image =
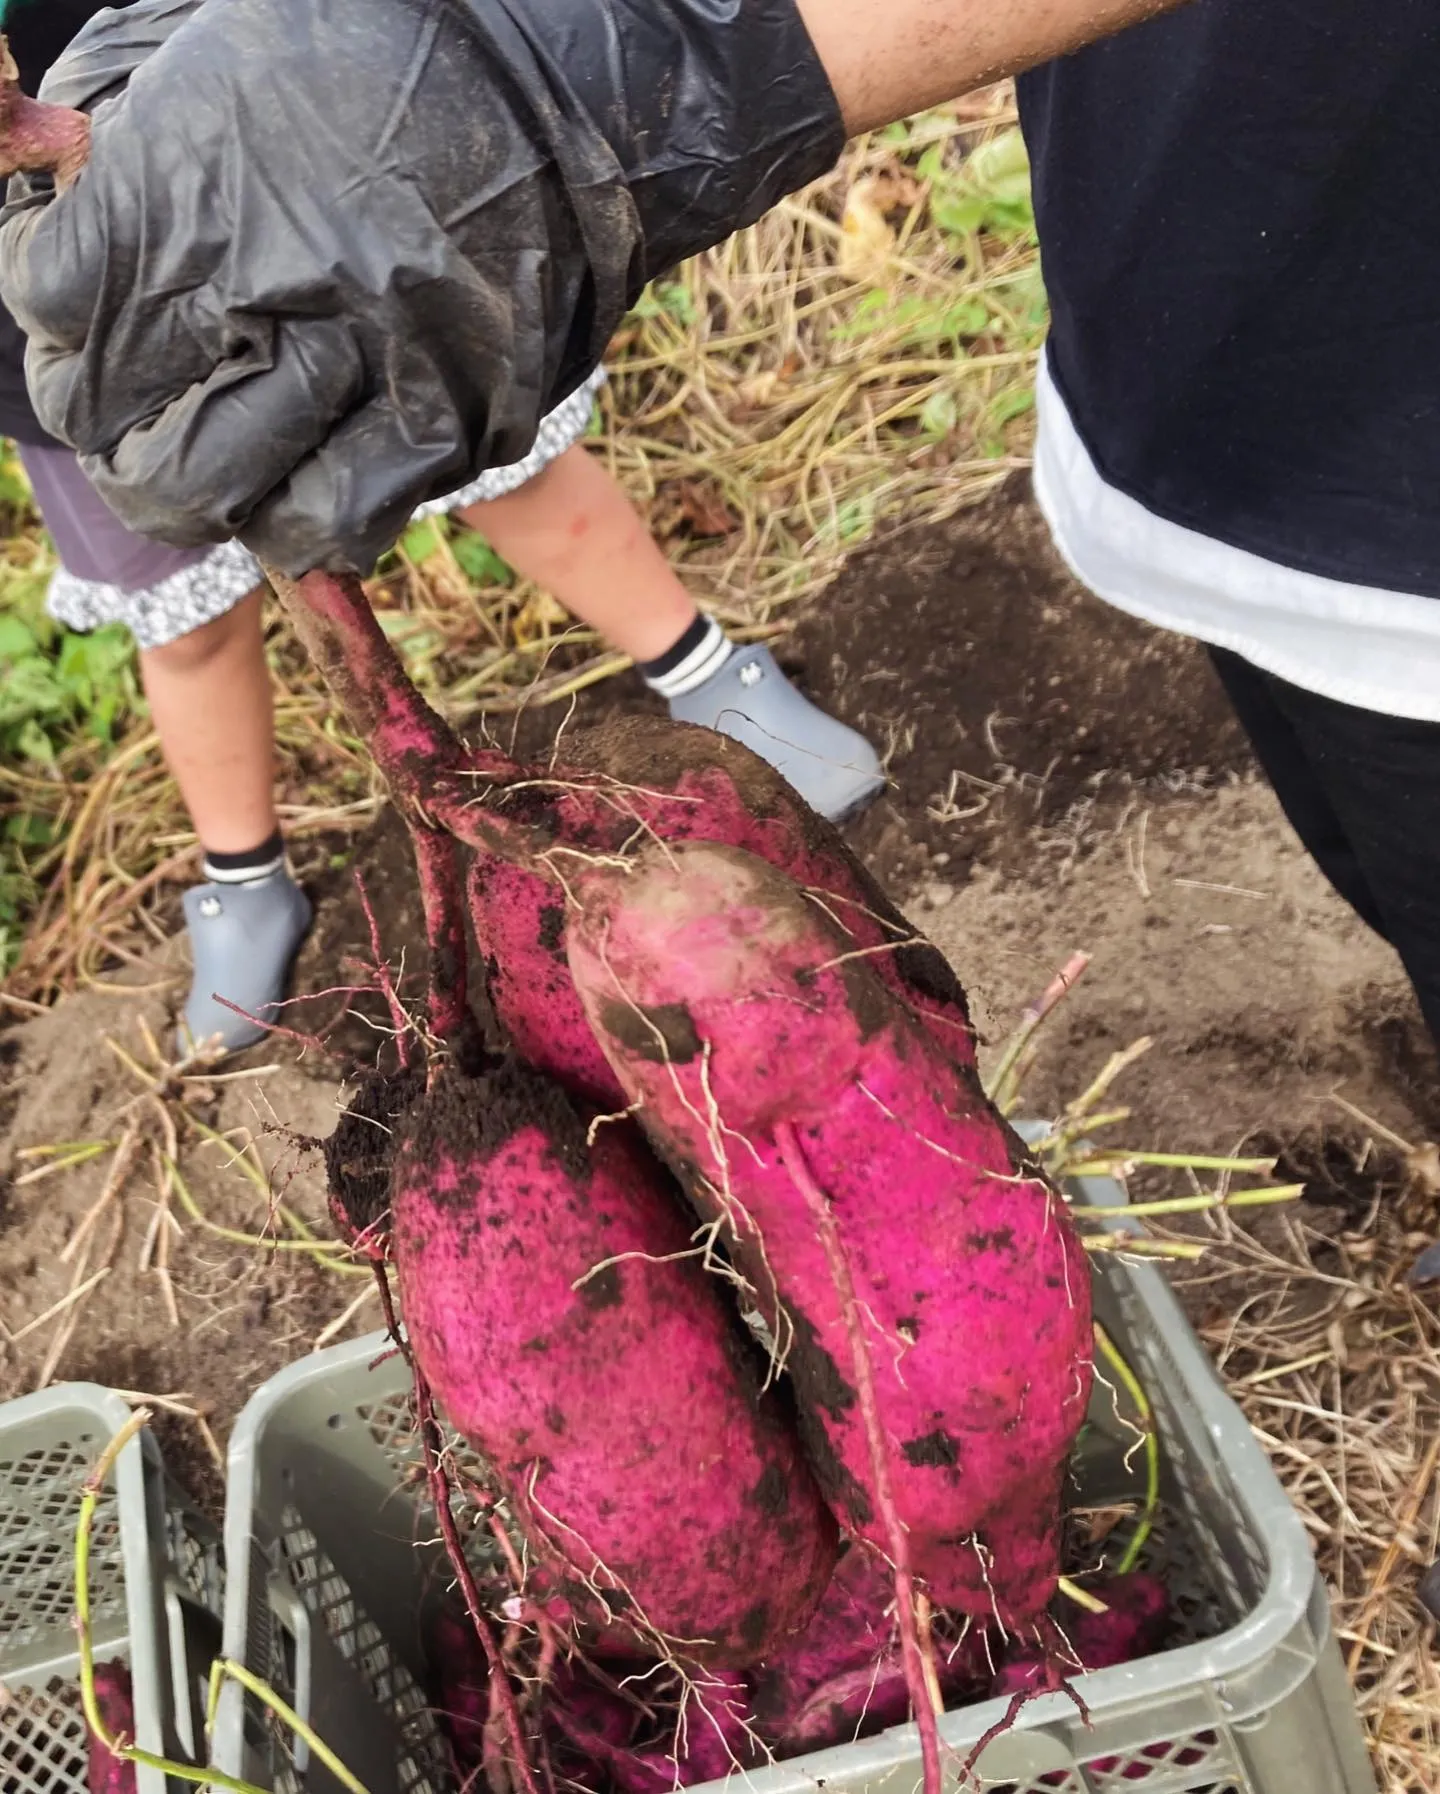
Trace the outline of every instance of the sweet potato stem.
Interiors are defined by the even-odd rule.
[[[357,869],[354,875],[354,882],[369,932],[372,957],[372,967],[389,1010],[395,1038],[396,1053],[402,1070],[408,1069],[411,1049],[411,1024],[403,1006],[385,958],[379,927],[361,872]]]
[[[314,571],[294,581],[267,567],[265,572],[294,629],[353,728],[368,747],[389,788],[393,800],[412,828],[441,829],[482,850],[528,865],[552,843],[542,833],[484,808],[477,800],[484,790],[473,775],[503,783],[520,777],[519,768],[502,754],[469,750],[421,695],[383,632],[358,577]],[[462,769],[472,777],[458,778]]]
[[[448,833],[409,821],[429,950],[428,1020],[431,1034],[448,1048],[459,1070],[468,1073],[478,1068],[482,1050],[479,1031],[467,1000],[468,952],[462,883],[457,863],[455,843]]]
[[[479,1593],[455,1525],[449,1482],[441,1459],[442,1441],[429,1386],[412,1359],[419,1429],[427,1478],[446,1552],[455,1571],[466,1608],[484,1650],[491,1675],[492,1703],[498,1706],[513,1758],[511,1768],[525,1794],[540,1794],[527,1751],[518,1710],[505,1661],[481,1605]]]
[[[921,1747],[924,1794],[941,1794],[941,1776],[937,1719],[931,1693],[934,1670],[927,1676],[916,1606],[917,1599],[908,1535],[895,1504],[869,1344],[848,1260],[829,1199],[812,1176],[793,1124],[784,1121],[776,1126],[775,1139],[783,1165],[811,1214],[845,1319],[857,1397],[870,1458],[875,1499],[894,1571],[898,1620],[905,1677]]]

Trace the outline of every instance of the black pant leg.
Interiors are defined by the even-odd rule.
[[[1402,959],[1433,1037],[1440,1045],[1440,724],[1393,717],[1336,703],[1272,679],[1275,701],[1293,726],[1318,782],[1334,808],[1381,914],[1385,934]]]
[[[1294,830],[1334,888],[1375,932],[1390,939],[1380,902],[1372,889],[1355,847],[1299,732],[1277,697],[1275,688],[1285,685],[1230,651],[1211,647],[1210,657],[1262,768]],[[1313,698],[1316,706],[1330,701]]]

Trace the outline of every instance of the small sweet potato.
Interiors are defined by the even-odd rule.
[[[870,1549],[859,1544],[846,1551],[809,1626],[765,1661],[754,1673],[755,1725],[779,1759],[825,1748],[904,1722],[909,1715],[909,1696],[896,1624],[894,1577],[889,1565]],[[936,1680],[947,1701],[984,1692],[989,1675],[983,1623],[969,1629],[964,1642],[935,1653]]]
[[[578,1607],[602,1607],[649,1647],[717,1667],[746,1663],[805,1623],[824,1589],[837,1553],[836,1535],[778,1395],[760,1389],[760,1369],[717,1280],[698,1264],[674,1190],[631,1123],[598,1124],[589,1144],[585,1122],[556,1085],[511,1063],[476,1078],[444,1080],[414,1111],[392,1185],[393,1245],[407,1327],[417,1361],[452,1423],[488,1461],[538,1553]]]
[[[1091,1583],[1090,1590],[1106,1605],[1106,1612],[1097,1614],[1082,1609],[1066,1622],[1065,1633],[1080,1668],[1068,1662],[1058,1665],[1032,1646],[1011,1651],[996,1676],[992,1690],[995,1695],[1010,1695],[1025,1689],[1041,1687],[1058,1669],[1065,1674],[1093,1671],[1130,1662],[1160,1649],[1171,1612],[1170,1595],[1159,1579],[1139,1571]]]
[[[727,1777],[733,1772],[758,1765],[763,1751],[750,1722],[750,1699],[747,1679],[733,1671],[708,1672],[688,1687],[678,1713],[662,1708],[658,1722],[642,1720],[614,1694],[597,1686],[581,1667],[566,1665],[547,1692],[546,1716],[552,1730],[560,1735],[559,1758],[567,1781],[588,1787],[612,1789],[617,1794],[672,1794],[673,1790]]]

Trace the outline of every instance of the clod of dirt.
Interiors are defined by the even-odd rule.
[[[394,1074],[373,1071],[359,1078],[355,1093],[323,1146],[330,1210],[341,1236],[352,1241],[379,1223],[389,1209],[391,1170],[400,1131],[407,1115],[425,1092],[424,1071],[413,1069]]]

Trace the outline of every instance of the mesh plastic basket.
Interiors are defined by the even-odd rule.
[[[1305,1531],[1240,1413],[1225,1395],[1164,1280],[1152,1267],[1097,1254],[1096,1309],[1147,1390],[1163,1440],[1163,1513],[1150,1562],[1173,1590],[1176,1627],[1171,1649],[1076,1681],[1090,1720],[1063,1694],[1033,1701],[979,1759],[980,1785],[1012,1794],[1368,1794],[1376,1789]],[[373,1794],[441,1794],[449,1787],[444,1752],[427,1705],[423,1637],[447,1577],[418,1473],[405,1367],[379,1336],[306,1359],[270,1381],[247,1406],[231,1442],[227,1526],[226,1650],[293,1700]],[[920,1754],[912,1726],[737,1777],[757,1794],[915,1794]],[[338,1785],[322,1765],[295,1751],[235,1687],[227,1690],[216,1735],[215,1765],[283,1793],[330,1794]],[[1114,1391],[1098,1389],[1077,1467],[1082,1498],[1097,1505],[1136,1493],[1134,1418]],[[941,1733],[959,1763],[1004,1714],[1004,1702],[984,1702],[944,1716]],[[1124,1203],[1117,1184],[1092,1179],[1076,1194],[1105,1207]]]
[[[0,1406],[0,1785],[7,1794],[86,1794],[88,1733],[80,1707],[74,1611],[74,1540],[80,1490],[100,1453],[130,1417],[130,1408],[119,1396],[96,1385],[75,1382]],[[132,1682],[137,1742],[158,1754],[194,1756],[200,1730],[202,1682],[219,1642],[221,1583],[219,1540],[183,1502],[167,1493],[159,1453],[147,1434],[128,1443],[99,1502],[93,1523],[90,1579],[96,1660],[125,1660]],[[143,1769],[137,1773],[138,1794],[166,1794],[164,1777]]]

